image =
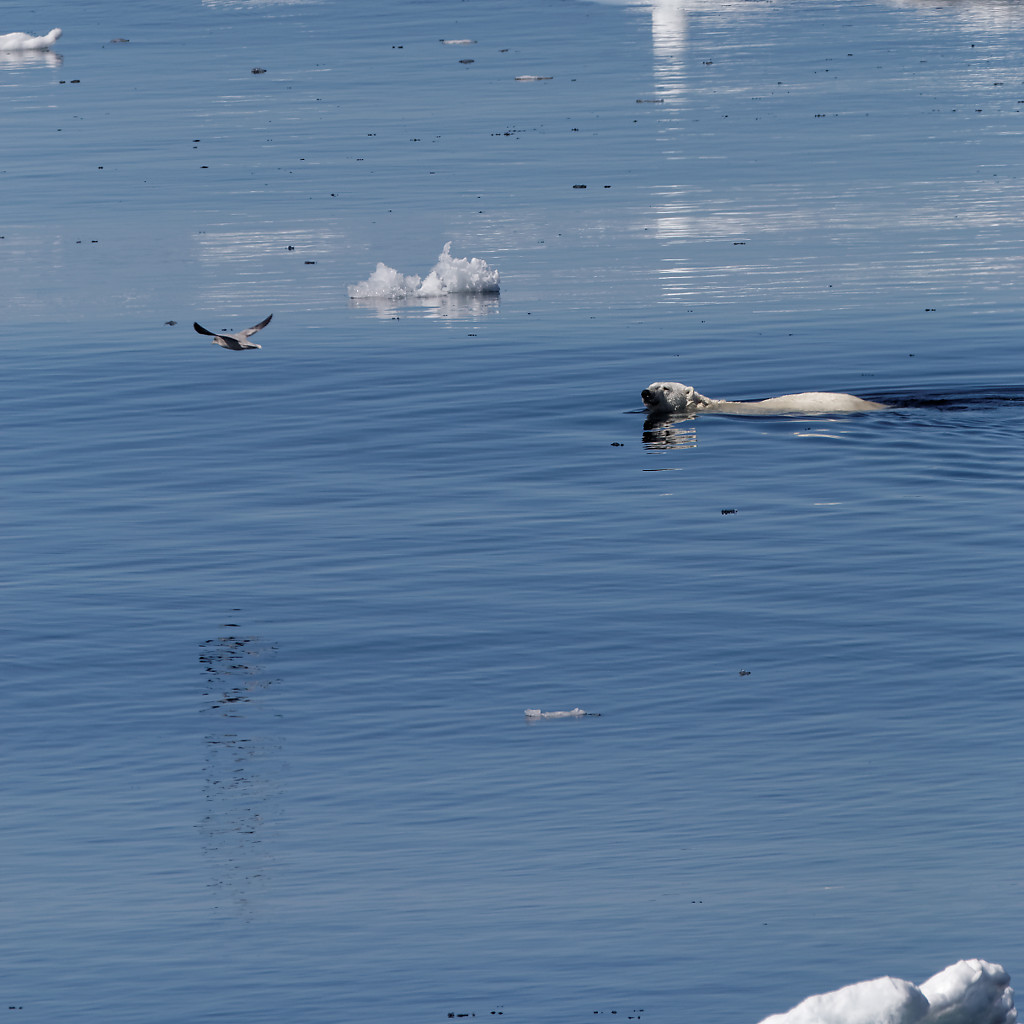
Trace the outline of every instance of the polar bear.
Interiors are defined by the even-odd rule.
[[[882,410],[888,406],[843,393],[811,392],[779,396],[760,401],[730,401],[710,399],[695,391],[692,387],[676,382],[654,382],[640,393],[644,404],[650,414],[666,416],[673,414],[693,415],[703,412],[715,412],[744,415],[771,415],[793,413],[808,413],[815,414]]]

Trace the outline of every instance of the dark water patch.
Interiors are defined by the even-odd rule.
[[[922,408],[953,412],[1003,408],[1024,405],[1024,385],[1018,386],[1005,385],[1001,386],[972,385],[954,390],[947,388],[860,392],[861,396],[900,409]]]

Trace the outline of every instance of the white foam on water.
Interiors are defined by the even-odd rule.
[[[349,297],[355,299],[384,299],[433,298],[454,295],[494,295],[500,292],[500,274],[482,259],[453,257],[450,253],[450,240],[444,247],[433,269],[422,279],[417,275],[405,275],[382,263],[378,263],[376,269],[367,280],[348,287]]]
[[[555,711],[545,712],[539,709],[525,709],[524,714],[529,719],[538,719],[542,718],[547,719],[592,716],[599,716],[599,713],[594,713],[588,712],[578,707],[568,711]]]
[[[978,959],[968,959],[950,966],[918,986],[903,980],[885,977],[857,983],[825,994],[811,996],[786,1013],[773,1015],[763,1020],[760,1024],[1015,1024],[1017,1017],[1009,976],[1001,966]]]

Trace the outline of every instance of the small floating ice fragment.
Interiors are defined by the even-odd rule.
[[[478,41],[471,39],[441,39],[440,42],[446,45],[471,45],[476,43]]]
[[[524,713],[526,718],[531,719],[537,719],[541,718],[548,719],[560,718],[593,717],[599,717],[601,713],[596,713],[588,712],[578,707],[576,707],[569,711],[552,711],[546,712],[539,709],[525,709]]]
[[[367,280],[348,287],[349,297],[355,299],[384,299],[429,298],[452,295],[496,294],[500,291],[500,274],[480,258],[467,259],[450,256],[450,240],[444,247],[434,267],[423,280],[417,275],[405,275],[381,262]]]
[[[523,75],[515,76],[515,81],[526,82],[552,80],[554,76]]]
[[[25,32],[13,32],[0,35],[0,51],[45,50],[59,39],[62,35],[62,29],[54,28],[47,34],[43,36],[34,36]]]

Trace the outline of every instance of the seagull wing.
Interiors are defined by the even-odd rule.
[[[219,336],[212,332],[211,332],[200,325],[195,321],[193,325],[195,331],[203,335],[214,337]]]
[[[266,319],[254,326],[239,333],[242,338],[247,338],[265,327],[271,321],[273,314],[270,314]]]

